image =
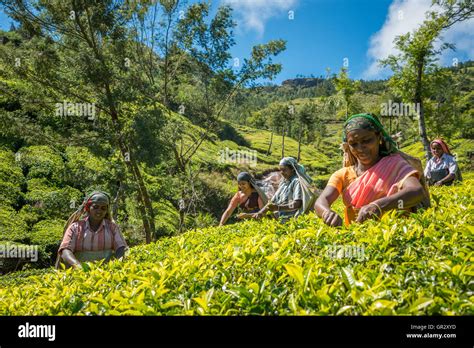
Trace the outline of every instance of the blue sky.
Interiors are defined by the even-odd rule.
[[[249,27],[240,17],[238,9],[236,15],[239,27],[236,31],[236,45],[232,53],[238,57],[248,54],[249,48],[254,44],[266,42],[273,39],[281,38],[287,40],[287,49],[276,60],[283,64],[283,72],[277,77],[277,82],[294,77],[298,74],[319,76],[327,74],[326,68],[330,68],[332,73],[338,72],[345,62],[347,62],[351,77],[359,78],[366,65],[367,60],[366,53],[369,47],[369,37],[383,25],[386,13],[391,0],[301,0],[287,10],[282,10],[266,21],[263,33],[257,29]],[[288,11],[294,11],[294,20],[289,19]]]
[[[414,30],[423,21],[425,12],[430,9],[431,0],[213,0],[214,9],[220,4],[229,4],[234,10],[234,15],[237,25],[235,32],[236,45],[231,50],[233,57],[241,60],[249,55],[253,45],[280,38],[287,41],[287,49],[274,60],[283,64],[283,70],[273,82],[280,83],[286,79],[293,78],[297,75],[314,76],[326,75],[326,68],[330,68],[332,73],[337,73],[345,62],[348,66],[350,76],[355,79],[375,79],[388,77],[391,72],[382,70],[377,65],[377,60],[395,52],[392,43],[395,36]],[[455,43],[458,49],[454,52],[446,52],[440,59],[441,64],[448,65],[474,58],[473,34],[474,30],[474,19],[453,26],[444,36],[445,41]],[[0,27],[7,30],[10,26],[10,20],[0,11]]]
[[[330,68],[332,73],[337,73],[345,62],[348,66],[350,76],[355,79],[378,79],[390,76],[390,71],[379,68],[377,61],[394,53],[393,40],[396,36],[415,30],[423,21],[427,10],[438,10],[431,7],[431,0],[220,0],[220,2],[229,4],[233,7],[238,24],[236,35],[236,45],[232,53],[237,56],[244,56],[252,45],[279,38],[287,40],[287,50],[276,59],[283,64],[283,72],[277,77],[276,82],[295,77],[297,74],[318,76],[326,74],[326,68]],[[474,47],[473,43],[474,19],[453,26],[444,36],[445,41],[456,44],[457,48],[456,52],[445,52],[440,58],[441,65],[448,65],[474,58]],[[289,20],[289,11],[293,11],[294,19]]]

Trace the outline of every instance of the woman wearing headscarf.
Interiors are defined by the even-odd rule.
[[[266,206],[252,217],[259,218],[265,215],[267,211],[273,211],[275,217],[285,220],[293,216],[298,216],[307,212],[314,202],[315,196],[310,187],[312,180],[306,172],[304,166],[298,164],[295,158],[291,157],[285,157],[280,161],[279,166],[280,171],[284,179],[280,184],[277,190],[271,200]]]
[[[330,208],[334,201],[341,195],[345,206],[345,224],[348,225],[354,221],[362,222],[370,218],[379,217],[385,212],[394,209],[400,209],[413,211],[417,208],[429,206],[429,194],[423,176],[421,161],[399,151],[394,141],[387,133],[376,116],[368,114],[358,114],[352,116],[345,122],[343,135],[344,167],[333,174],[330,178],[326,187],[316,202],[315,207],[316,213],[329,226],[342,226],[342,218]]]
[[[431,151],[433,156],[427,163],[424,173],[429,185],[441,186],[442,185],[451,185],[455,179],[461,180],[459,168],[453,155],[452,155],[448,146],[442,139],[435,139],[430,144]]]
[[[236,208],[240,207],[242,212],[236,217],[239,219],[251,218],[252,214],[258,211],[266,204],[268,200],[264,192],[260,188],[253,177],[247,172],[241,172],[237,177],[238,187],[238,191],[231,200],[226,210],[223,214],[220,221],[220,226],[224,225],[232,214]]]
[[[63,239],[58,252],[58,256],[55,267],[59,268],[61,261],[65,263],[67,267],[81,267],[81,262],[103,260],[109,261],[112,257],[121,258],[124,254],[127,246],[117,224],[113,222],[110,209],[110,197],[105,192],[95,191],[87,197],[77,211],[71,215],[66,225]]]

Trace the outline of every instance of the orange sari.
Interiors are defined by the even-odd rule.
[[[345,224],[348,225],[357,218],[358,211],[364,206],[378,199],[395,194],[401,189],[404,181],[410,176],[415,176],[419,179],[420,173],[407,162],[400,154],[396,153],[382,158],[373,166],[366,171],[348,186],[342,193],[342,198],[345,205]]]

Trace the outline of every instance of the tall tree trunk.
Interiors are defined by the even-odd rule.
[[[272,129],[271,133],[269,146],[267,152],[267,156],[271,154],[271,150],[273,137],[273,131]]]
[[[172,21],[171,13],[169,14],[168,15],[168,19],[165,38],[165,49],[164,76],[164,92],[163,94],[164,104],[168,109],[169,107],[168,89],[169,79],[169,33]]]
[[[130,154],[127,149],[121,138],[118,141],[121,153],[125,160],[125,163],[127,168],[138,185],[137,196],[138,206],[144,227],[145,233],[146,243],[150,243],[152,234],[154,230],[154,215],[152,209],[150,215],[150,210],[151,202],[146,200],[145,196],[147,196],[147,190],[144,183],[135,160]]]
[[[128,150],[124,140],[121,135],[121,130],[118,117],[118,113],[113,102],[112,95],[108,84],[106,84],[106,94],[110,108],[112,121],[115,129],[115,134],[117,134],[117,140],[119,148],[124,159],[127,168],[138,185],[138,205],[141,215],[145,231],[146,243],[150,243],[152,234],[155,230],[154,221],[154,214],[153,209],[149,195],[135,158],[130,153]]]
[[[419,116],[418,120],[419,132],[425,153],[425,155],[427,162],[431,158],[431,154],[429,141],[427,137],[426,131],[426,127],[424,115],[424,108],[421,91],[422,87],[423,61],[417,65],[417,75],[415,92],[414,101],[415,105],[419,105]]]
[[[181,233],[183,230],[185,218],[185,212],[184,210],[180,210],[179,213],[179,222],[178,233]]]
[[[134,172],[136,181],[139,187],[139,193],[144,204],[147,223],[149,227],[148,226],[148,230],[145,230],[146,240],[147,244],[151,242],[152,235],[155,231],[154,217],[155,215],[153,210],[152,203],[150,198],[144,181],[137,163],[134,158],[130,160]]]
[[[298,140],[298,145],[297,162],[301,161],[300,160],[301,146],[302,131],[300,126]]]
[[[282,155],[281,155],[282,157],[280,158],[282,158],[286,157],[284,156],[285,150],[285,127],[283,127],[282,138],[282,153],[281,151]]]
[[[118,213],[119,205],[121,198],[122,190],[123,186],[121,180],[119,180],[118,183],[118,187],[116,195],[114,198],[112,205],[112,216],[114,220],[117,220],[118,218]]]

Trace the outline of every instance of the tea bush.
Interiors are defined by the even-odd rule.
[[[44,220],[35,224],[29,236],[30,238],[30,244],[35,245],[40,245],[44,249],[45,253],[45,259],[40,260],[47,265],[50,258],[55,258],[58,249],[60,244],[63,237],[63,231],[66,221],[62,220]]]
[[[83,271],[73,270],[52,270],[14,274],[0,279],[0,315],[298,315],[466,315],[474,313],[473,277],[473,179],[469,179],[457,186],[432,188],[433,208],[402,218],[396,212],[388,213],[380,220],[338,228],[328,227],[312,214],[283,225],[274,220],[248,221],[228,226],[200,229],[162,240],[152,244],[132,247],[124,262],[114,261],[108,264],[88,263]]]
[[[16,160],[15,160],[14,152],[0,148],[0,204],[5,205],[14,206],[18,205],[19,201],[22,196],[21,188],[24,184],[25,179],[21,169]]]
[[[28,239],[27,226],[25,222],[21,217],[13,208],[5,206],[0,205],[0,241],[7,241],[24,242]]]
[[[64,175],[65,166],[64,165],[64,161],[61,155],[48,146],[30,146],[21,148],[17,153],[17,157],[22,168],[26,172],[27,179],[36,178],[46,178],[56,183],[61,182]]]
[[[39,211],[44,218],[54,218],[67,219],[70,214],[74,211],[81,202],[83,197],[82,193],[78,190],[69,186],[66,186],[59,189],[58,188],[49,186],[48,180],[44,178],[34,178],[27,181],[28,191],[25,196],[26,202],[33,206],[41,208]]]

